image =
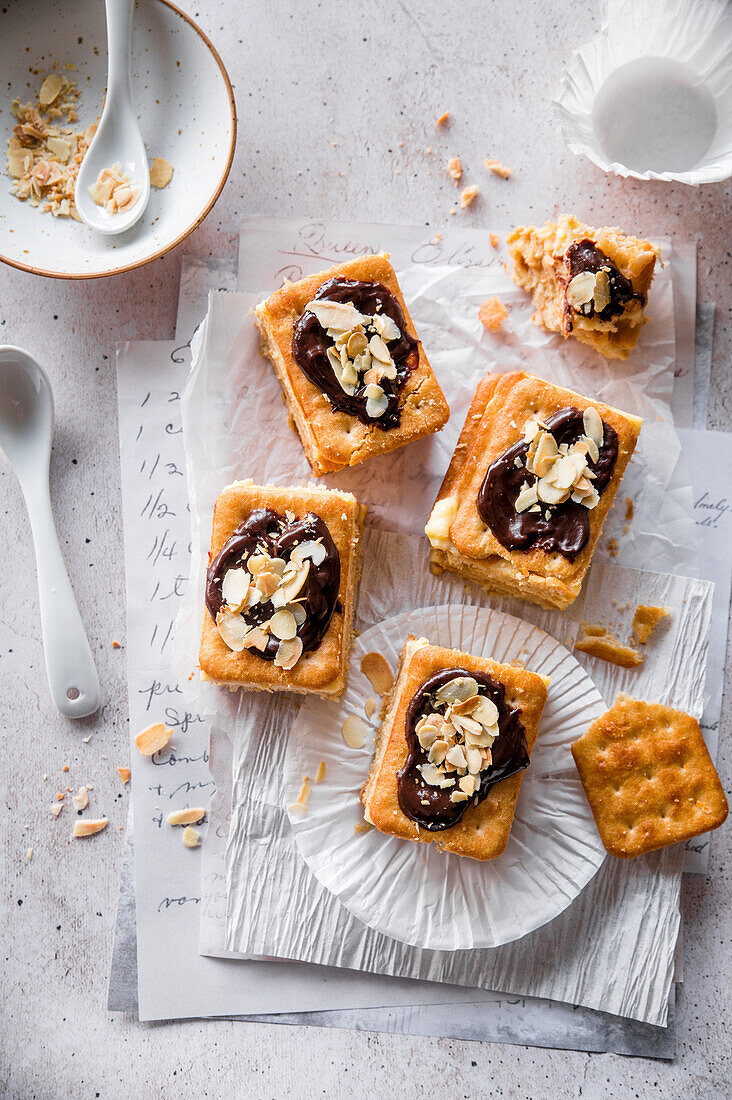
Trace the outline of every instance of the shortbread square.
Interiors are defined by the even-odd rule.
[[[431,571],[451,570],[500,596],[518,597],[547,608],[565,608],[577,597],[615,493],[638,440],[641,419],[522,372],[486,376],[478,386],[452,459],[425,528],[431,547]]]
[[[224,489],[215,503],[199,662],[203,678],[233,688],[320,694],[330,697],[340,695],[345,688],[353,631],[355,595],[360,572],[362,531],[366,510],[351,494],[334,490],[261,486],[243,480]]]
[[[683,841],[720,826],[727,817],[728,803],[697,722],[689,715],[661,704],[644,702],[620,694],[611,708],[591,725],[585,735],[572,745],[572,753],[603,844],[609,853],[620,858],[633,858],[644,853]]]
[[[661,258],[658,247],[645,240],[625,235],[617,228],[592,228],[565,214],[557,223],[547,222],[543,227],[519,226],[506,239],[515,266],[511,276],[517,284],[531,293],[535,307],[534,323],[591,346],[608,358],[625,360],[635,347],[641,328],[646,320],[644,310],[656,263]]]
[[[419,340],[393,268],[386,254],[363,256],[283,287],[255,308],[255,320],[260,332],[263,355],[270,359],[281,386],[288,411],[301,440],[308,461],[317,476],[357,464],[442,429],[449,417],[449,408]]]
[[[547,694],[548,679],[521,668],[430,644],[427,640],[409,636],[403,648],[396,679],[383,707],[384,717],[377,736],[372,767],[361,794],[366,819],[384,833],[401,838],[435,844],[438,849],[480,860],[491,860],[501,855],[507,845],[524,771],[529,764]]]

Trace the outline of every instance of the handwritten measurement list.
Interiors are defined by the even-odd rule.
[[[147,1002],[157,994],[147,986],[164,981],[166,945],[174,944],[176,952],[197,955],[198,920],[191,921],[184,911],[200,907],[200,851],[183,847],[180,830],[167,824],[167,815],[178,808],[207,805],[215,787],[208,769],[209,727],[202,717],[186,708],[182,688],[170,671],[175,618],[189,577],[190,535],[180,413],[180,394],[188,369],[170,344],[123,345],[118,352],[118,373],[128,624],[127,636],[133,809],[136,849],[155,851],[155,860],[136,859],[136,882],[141,1020],[158,1013]],[[169,749],[150,758],[142,758],[134,743],[135,734],[154,722],[162,722],[174,731]]]

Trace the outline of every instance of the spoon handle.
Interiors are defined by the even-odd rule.
[[[131,99],[130,66],[130,55],[134,0],[105,0],[107,30],[108,72],[107,101],[119,100],[129,103]]]
[[[95,664],[61,552],[53,517],[47,481],[43,489],[26,496],[36,556],[42,630],[49,687],[54,702],[61,713],[70,718],[86,717],[99,709],[101,697],[100,686]]]

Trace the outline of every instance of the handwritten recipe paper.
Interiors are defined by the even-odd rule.
[[[127,645],[131,735],[132,801],[135,826],[139,1014],[141,1020],[382,1006],[476,1000],[475,992],[425,982],[417,992],[413,982],[352,973],[336,968],[210,958],[199,955],[199,913],[201,905],[201,850],[184,848],[180,830],[167,825],[168,813],[187,806],[207,806],[215,786],[209,770],[209,726],[199,714],[184,705],[183,686],[170,671],[174,622],[187,584],[190,561],[190,533],[180,418],[180,393],[187,371],[174,342],[125,344],[118,351],[118,386],[128,622]],[[133,741],[136,733],[158,720],[173,728],[172,749],[150,759],[141,757]]]

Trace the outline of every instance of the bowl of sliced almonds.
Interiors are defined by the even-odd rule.
[[[236,109],[229,77],[214,46],[194,22],[168,0],[136,0],[131,55],[132,95],[147,149],[152,194],[143,218],[129,230],[113,238],[94,232],[80,221],[73,201],[76,177],[100,116],[106,91],[107,61],[104,5],[97,0],[26,0],[5,6],[0,13],[0,33],[3,43],[3,93],[0,102],[0,136],[5,154],[2,163],[6,186],[0,189],[0,260],[35,274],[60,278],[94,278],[125,272],[165,254],[195,229],[211,210],[225,184],[233,158],[236,139]],[[110,163],[108,177],[100,184],[98,200],[121,211],[129,199],[127,182]]]

